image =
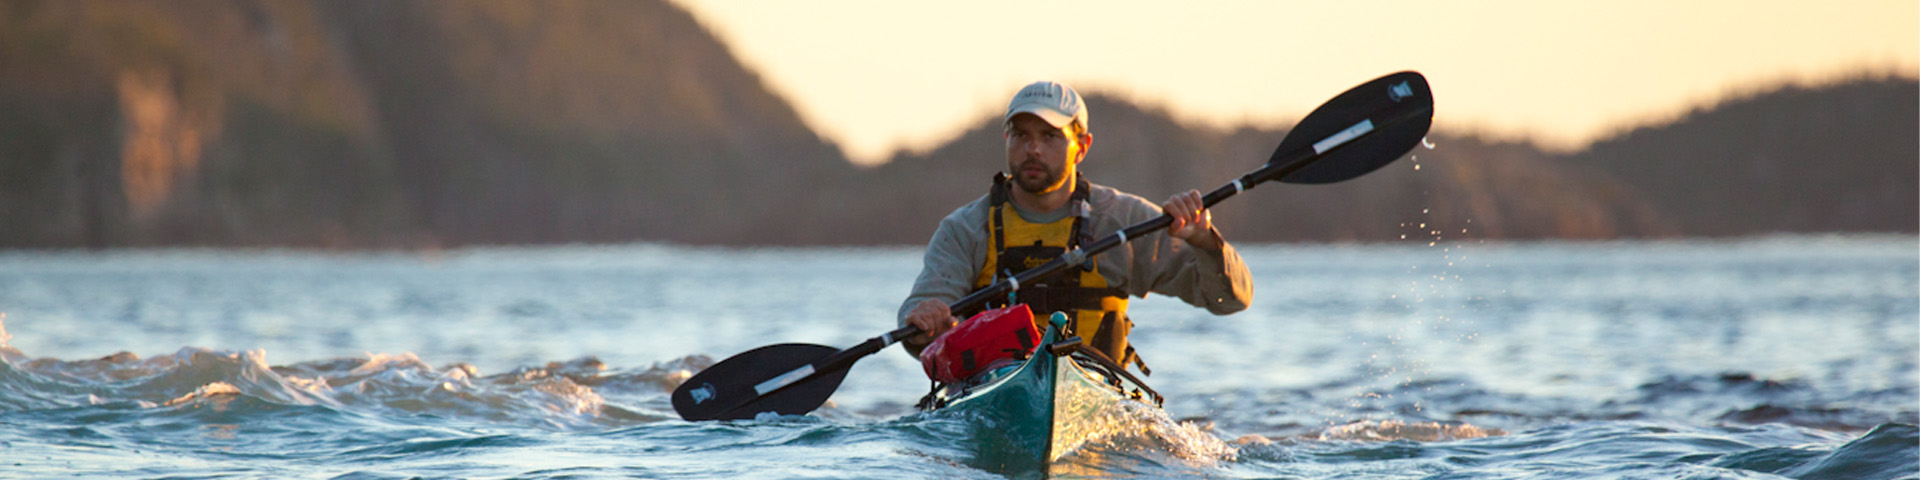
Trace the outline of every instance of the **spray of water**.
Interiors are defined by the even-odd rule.
[[[1346,403],[1350,411],[1328,416],[1325,430],[1310,439],[1362,441],[1404,439],[1428,441],[1500,435],[1504,432],[1449,421],[1408,421],[1407,416],[1432,420],[1424,394],[1432,393],[1434,360],[1412,353],[1429,349],[1414,348],[1416,342],[1473,341],[1470,325],[1458,324],[1459,313],[1468,304],[1455,299],[1463,278],[1457,270],[1468,259],[1468,251],[1458,239],[1449,239],[1447,232],[1456,231],[1463,236],[1470,232],[1471,219],[1465,219],[1458,228],[1445,225],[1454,221],[1430,207],[1420,209],[1418,218],[1400,224],[1399,240],[1422,243],[1437,254],[1433,261],[1407,265],[1404,289],[1388,298],[1404,312],[1394,322],[1358,324],[1356,328],[1383,324],[1387,330],[1371,336],[1385,341],[1378,345],[1360,344],[1376,349],[1362,364],[1367,381]],[[1423,171],[1418,153],[1410,158],[1414,171]],[[1429,151],[1438,147],[1425,137],[1420,145]]]

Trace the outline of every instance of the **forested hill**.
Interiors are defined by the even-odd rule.
[[[767,223],[810,215],[808,188],[855,172],[838,149],[807,128],[792,109],[686,12],[664,1],[520,1],[358,0],[310,2],[255,0],[114,1],[12,0],[0,3],[0,220],[0,246],[175,245],[429,246],[439,244],[632,241],[741,242],[757,239]]]
[[[1800,232],[1914,232],[1920,215],[1920,112],[1920,91],[1913,80],[1859,80],[1818,89],[1791,87],[1723,103],[1711,109],[1697,110],[1672,124],[1631,131],[1559,160],[1564,164],[1602,170],[1622,183],[1630,194],[1659,206],[1664,219],[1677,231],[1691,235],[1739,235],[1777,231]]]
[[[0,7],[0,247],[203,245],[408,248],[481,244],[659,241],[726,244],[915,244],[924,242],[941,216],[983,192],[988,178],[1004,164],[997,118],[984,118],[946,145],[869,169],[855,168],[688,14],[663,0],[546,2],[405,0],[311,2],[182,0],[176,2],[15,0]],[[1575,154],[1553,155],[1524,144],[1463,136],[1439,123],[1430,149],[1367,177],[1327,186],[1266,185],[1217,208],[1216,221],[1235,241],[1380,241],[1479,238],[1595,238],[1807,232],[1916,232],[1920,206],[1920,89],[1911,78],[1865,78],[1820,88],[1789,87],[1724,102],[1669,123],[1628,131]],[[1179,189],[1211,189],[1257,166],[1285,134],[1284,130],[1191,128],[1161,112],[1089,91],[1096,142],[1084,168],[1092,179],[1158,200]]]

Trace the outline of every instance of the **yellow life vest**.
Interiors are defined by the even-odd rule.
[[[1126,291],[1110,286],[1097,270],[1098,258],[1090,258],[1077,271],[1069,270],[1030,285],[1023,283],[1018,290],[1009,294],[1013,303],[1027,304],[1033,312],[1037,328],[1044,330],[1046,319],[1054,312],[1067,312],[1071,317],[1071,333],[1082,337],[1088,344],[1122,365],[1138,360],[1127,340],[1132,322],[1126,317],[1127,297]],[[1030,223],[1013,210],[1005,174],[996,175],[989,198],[990,208],[987,227],[993,239],[986,260],[973,283],[976,291],[1026,270],[1042,265],[1085,243],[1092,243],[1089,221],[1090,205],[1087,200],[1090,184],[1077,175],[1074,192],[1069,202],[1072,214],[1051,223]],[[986,308],[997,308],[1010,304],[1008,299],[993,299]],[[959,312],[964,318],[976,312]]]

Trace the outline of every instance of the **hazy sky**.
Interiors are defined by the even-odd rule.
[[[884,160],[893,150],[931,148],[1003,109],[1009,94],[1037,78],[1064,81],[1084,93],[1102,91],[1170,112],[1179,120],[1220,126],[1288,124],[1336,93],[1376,76],[1410,68],[1426,74],[1436,95],[1436,130],[1524,137],[1552,149],[1576,148],[1610,132],[1666,119],[1734,94],[1787,81],[1816,84],[1855,71],[1920,73],[1920,3],[1914,0],[1764,1],[1359,1],[1325,2],[1235,1],[1001,1],[932,2],[885,0],[672,0],[688,9],[796,107],[806,122],[862,162]],[[1091,125],[1098,136],[1101,112],[1093,111]]]

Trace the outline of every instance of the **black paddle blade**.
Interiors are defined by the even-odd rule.
[[[1301,159],[1311,163],[1280,177],[1281,182],[1300,184],[1322,184],[1344,181],[1372,172],[1396,160],[1421,142],[1432,124],[1433,98],[1426,79],[1418,72],[1404,71],[1385,76],[1355,87],[1335,97],[1313,111],[1289,132],[1270,160],[1271,165],[1304,150],[1317,154]]]
[[[811,366],[840,350],[832,347],[808,344],[778,344],[759,348],[736,355],[712,366],[691,377],[674,390],[671,396],[672,406],[682,418],[691,421],[752,419],[764,411],[785,415],[803,415],[823,405],[834,392],[847,374],[846,368],[825,372],[813,372]]]

